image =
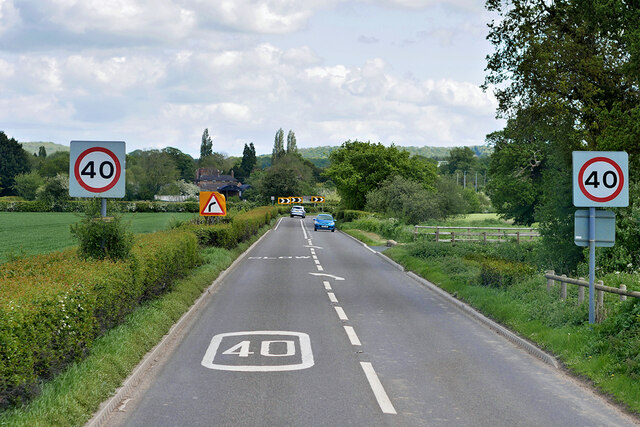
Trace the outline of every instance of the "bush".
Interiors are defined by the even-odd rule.
[[[71,234],[78,240],[79,246],[79,255],[84,258],[103,259],[107,258],[112,260],[125,259],[128,255],[133,243],[133,233],[127,230],[127,226],[123,223],[122,219],[118,214],[112,217],[102,218],[95,212],[87,214],[81,222],[70,226]]]
[[[532,267],[525,263],[509,261],[501,259],[489,258],[485,258],[479,261],[481,269],[480,274],[480,281],[483,286],[487,286],[504,288],[509,287],[518,281],[533,275],[535,271]]]

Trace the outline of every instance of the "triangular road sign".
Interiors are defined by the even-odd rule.
[[[226,216],[226,202],[225,197],[221,194],[217,192],[200,192],[200,216]]]

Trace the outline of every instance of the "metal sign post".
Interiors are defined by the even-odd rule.
[[[577,207],[589,207],[589,324],[595,323],[595,259],[596,237],[596,207],[623,207],[628,206],[628,156],[626,152],[573,151],[573,204]]]

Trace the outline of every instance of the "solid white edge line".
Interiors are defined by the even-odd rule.
[[[338,303],[338,301],[334,293],[330,292],[328,292],[328,296],[331,302],[334,303]]]
[[[342,307],[336,306],[334,306],[334,308],[337,313],[340,320],[348,320],[348,318]]]
[[[308,240],[308,236],[306,230],[304,226],[304,222],[302,219],[300,222],[302,230],[303,230],[305,240]]]
[[[285,217],[281,217],[278,221],[274,229],[274,231],[278,231],[277,230],[281,222],[284,218]]]
[[[376,251],[372,249],[368,246],[365,244],[362,245],[371,252],[374,253],[376,253]]]
[[[344,328],[347,335],[352,345],[357,346],[361,346],[361,343],[353,327],[344,325]]]
[[[326,290],[330,290],[332,289],[330,283],[327,281],[323,281],[323,284]]]
[[[371,363],[369,362],[360,362],[371,388],[381,409],[383,413],[388,414],[397,414],[397,413],[383,387]]]

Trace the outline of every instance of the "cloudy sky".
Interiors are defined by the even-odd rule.
[[[202,131],[208,127],[217,151],[240,156],[245,143],[254,142],[258,154],[270,153],[277,128],[295,131],[299,147],[338,145],[349,139],[379,141],[387,145],[454,146],[483,144],[485,135],[503,125],[494,118],[496,103],[492,95],[478,89],[484,78],[485,56],[493,50],[485,39],[490,16],[484,9],[482,0],[0,0],[0,129],[20,141],[51,141],[66,145],[71,140],[125,140],[128,151],[173,146],[198,158]]]

